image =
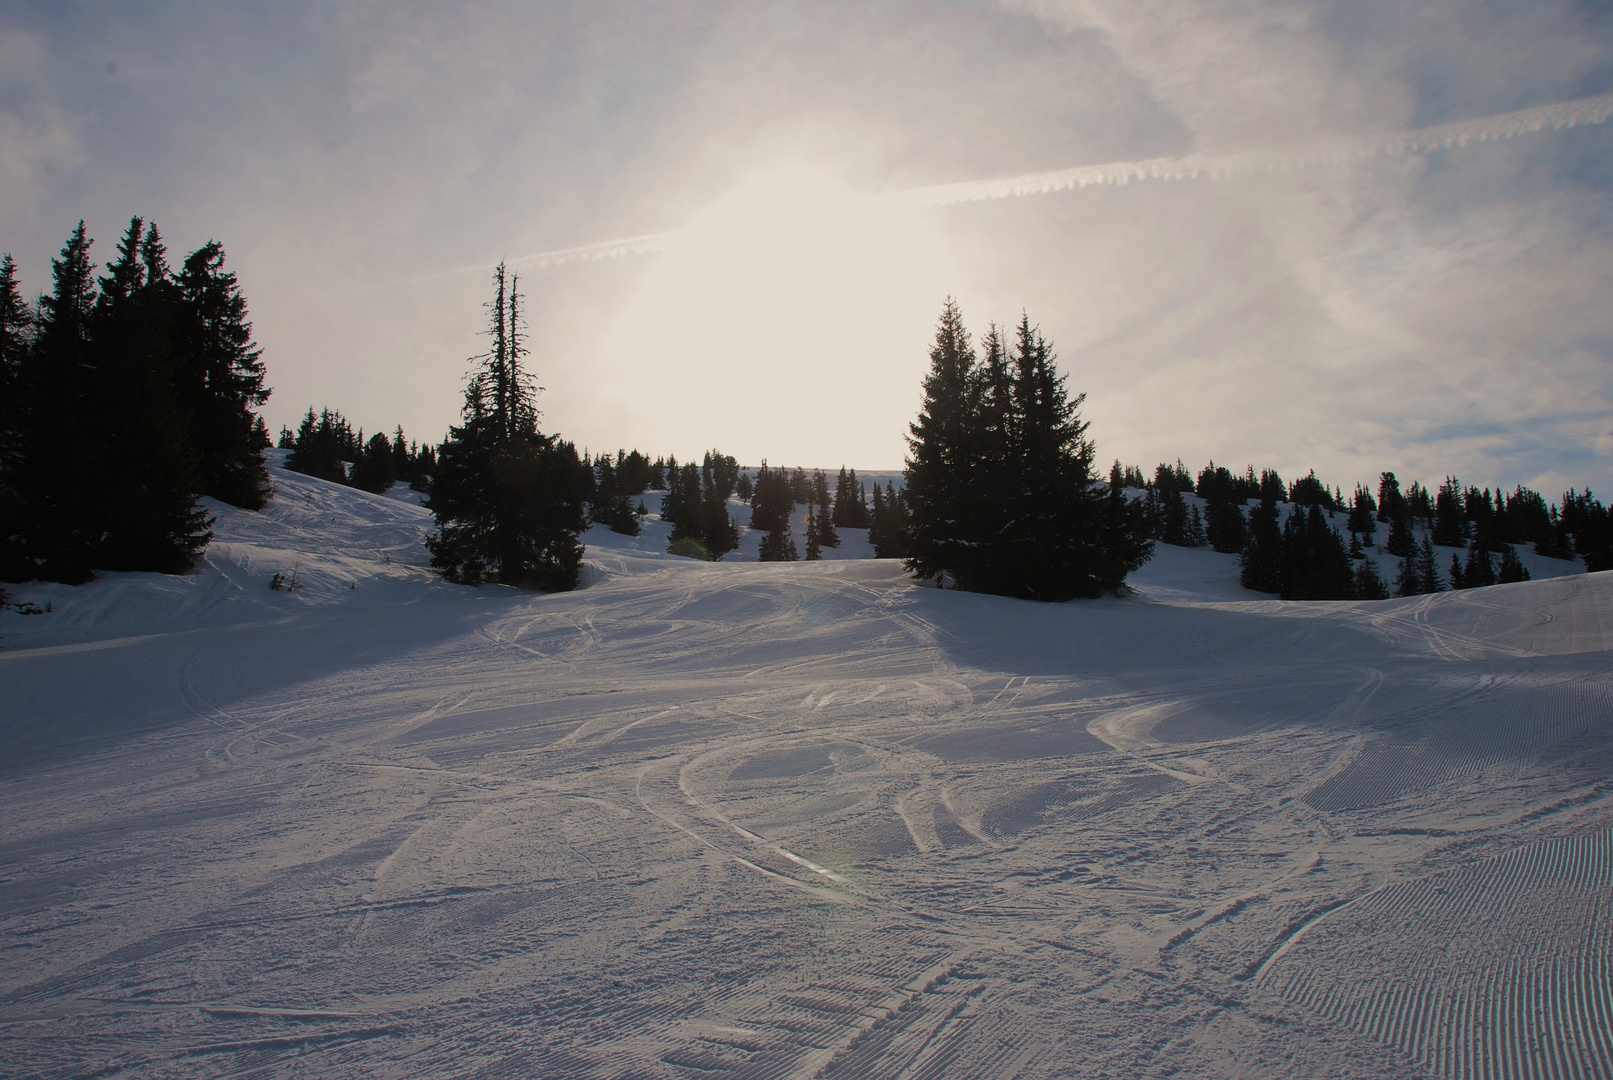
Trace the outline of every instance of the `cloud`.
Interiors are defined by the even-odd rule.
[[[709,324],[626,366],[610,352],[663,258],[600,258],[655,246],[770,169],[828,177],[863,195],[1026,176],[1025,189],[1148,171],[1184,178],[941,206],[924,211],[946,258],[935,260],[973,327],[1027,310],[1057,345],[1104,454],[1143,464],[1178,456],[1318,471],[1342,486],[1387,467],[1433,478],[1450,470],[1489,483],[1563,474],[1604,488],[1613,475],[1605,418],[1613,413],[1613,317],[1600,298],[1613,267],[1613,137],[1601,126],[1463,146],[1453,126],[1613,91],[1608,24],[1585,5],[1551,1],[1505,9],[1473,3],[1053,0],[662,5],[597,0],[547,4],[287,3],[249,8],[182,2],[28,6],[0,39],[0,238],[38,288],[65,233],[81,215],[105,238],[134,212],[157,219],[177,249],[220,238],[244,284],[270,368],[272,424],[328,402],[364,424],[437,437],[456,414],[467,356],[480,350],[486,267],[503,258],[522,268],[547,424],[595,448],[655,439],[683,457],[715,444],[750,458],[770,453],[763,434],[657,427],[656,378],[731,369],[735,321],[709,296]],[[930,328],[905,314],[878,346],[834,311],[806,311],[778,331],[784,356],[804,338],[827,342],[845,371],[877,371],[854,416],[786,411],[776,423],[821,446],[822,464],[894,467],[918,393],[892,390],[891,374],[922,364]],[[1384,143],[1382,133],[1435,128],[1416,146]],[[1294,146],[1326,168],[1284,169]],[[811,376],[776,364],[779,386]]]

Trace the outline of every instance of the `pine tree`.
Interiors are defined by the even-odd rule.
[[[767,533],[762,540],[759,553],[761,561],[797,561],[798,553],[791,530],[791,520],[794,510],[793,490],[788,476],[780,470],[770,470],[764,460],[756,478],[750,528]]]
[[[171,315],[142,257],[144,221],[135,218],[98,289],[85,227],[81,221],[53,265],[53,292],[42,298],[30,347],[14,354],[16,397],[5,410],[13,418],[4,467],[4,523],[0,530],[0,573],[16,578],[42,578],[72,583],[88,580],[95,569],[183,572],[192,566],[210,537],[207,520],[197,503],[194,456],[185,444],[185,424],[175,404]]]
[[[15,514],[5,525],[7,575],[22,580],[37,578],[73,583],[90,580],[103,524],[83,489],[84,479],[95,474],[97,463],[90,429],[91,389],[95,375],[90,348],[90,326],[95,298],[94,270],[84,221],[80,221],[52,265],[53,290],[39,299],[34,339],[20,377],[22,413],[13,481]]]
[[[1436,593],[1442,591],[1443,586],[1440,580],[1433,549],[1430,539],[1424,535],[1417,553],[1417,570],[1424,593]]]
[[[818,561],[822,559],[822,546],[819,541],[822,520],[825,516],[821,508],[809,502],[806,529],[807,539],[805,557],[805,561]]]
[[[361,440],[361,447],[349,481],[351,486],[374,493],[384,493],[396,480],[393,444],[385,433],[378,432],[366,441]]]
[[[1282,592],[1281,571],[1282,532],[1278,522],[1278,512],[1275,500],[1269,496],[1269,492],[1250,512],[1247,543],[1240,555],[1240,583],[1246,588],[1259,592],[1278,593]]]
[[[1388,518],[1389,530],[1387,539],[1384,546],[1389,553],[1403,558],[1413,553],[1416,541],[1414,529],[1408,506],[1403,500],[1397,502],[1392,509]]]
[[[1501,554],[1501,563],[1497,576],[1497,583],[1504,584],[1531,580],[1529,572],[1522,564],[1515,549],[1510,543],[1502,547]]]
[[[798,503],[805,503],[811,500],[811,480],[803,468],[798,466],[794,471],[791,477],[791,483],[794,501]]]
[[[1342,540],[1323,515],[1320,502],[1296,503],[1283,528],[1279,577],[1281,598],[1294,600],[1347,599],[1354,595],[1353,574]]]
[[[881,539],[875,549],[876,558],[891,558],[906,559],[910,557],[912,549],[912,514],[903,490],[895,489],[892,481],[887,481],[883,501],[884,518],[879,530]]]
[[[950,580],[959,588],[1043,600],[1063,600],[1118,590],[1152,547],[1128,508],[1117,518],[1092,475],[1092,447],[1078,412],[1084,396],[1071,397],[1053,367],[1054,351],[1023,313],[1017,328],[1013,356],[1008,356],[994,325],[982,341],[984,361],[978,363],[954,301],[947,300],[938,326],[919,419],[910,427],[906,496],[911,525],[908,569],[920,577]],[[1120,535],[1135,525],[1140,531],[1134,538]]]
[[[0,259],[0,580],[16,580],[26,573],[21,559],[20,540],[12,524],[20,521],[16,483],[21,457],[27,395],[24,384],[33,334],[34,313],[21,296],[13,258],[8,253]]]
[[[1409,597],[1423,594],[1425,590],[1422,577],[1418,569],[1417,556],[1409,553],[1402,559],[1400,569],[1395,583],[1394,596],[1399,597]]]
[[[209,519],[199,505],[198,453],[186,443],[186,426],[176,394],[177,359],[172,336],[174,309],[166,279],[150,279],[141,248],[147,237],[142,219],[134,217],[103,279],[92,315],[89,346],[96,377],[87,388],[88,433],[99,468],[81,481],[81,492],[104,521],[94,565],[111,570],[150,570],[180,574],[193,566],[211,536]]]
[[[737,548],[739,544],[738,523],[727,510],[727,495],[732,492],[733,479],[719,470],[705,487],[702,496],[702,515],[700,539],[705,549],[705,557],[712,561],[719,561],[724,554]]]
[[[1461,587],[1470,588],[1488,586],[1496,583],[1496,574],[1490,558],[1490,552],[1487,537],[1476,537],[1469,546],[1466,564],[1461,571]],[[1453,588],[1456,587],[1454,571],[1457,565],[1456,556],[1452,555],[1453,573]]]
[[[1195,491],[1205,502],[1204,526],[1205,538],[1215,551],[1223,553],[1239,553],[1247,539],[1238,481],[1225,467],[1216,467],[1213,461],[1199,474]]]
[[[253,341],[245,300],[234,273],[224,271],[225,253],[221,244],[212,240],[186,258],[174,284],[183,314],[175,328],[179,358],[176,382],[179,410],[189,418],[187,440],[200,463],[203,493],[249,510],[263,507],[270,491],[268,475],[254,433],[257,419],[253,411],[269,398],[261,350]],[[144,254],[150,273],[157,273],[165,262],[161,241],[154,226],[146,240]]]
[[[981,575],[976,568],[979,538],[973,533],[980,517],[969,504],[970,470],[977,466],[975,415],[979,389],[975,354],[955,300],[946,299],[930,353],[931,367],[923,382],[923,400],[918,418],[910,426],[904,492],[915,523],[906,568],[922,579],[939,579],[946,573],[974,588]]]
[[[1358,542],[1363,545],[1372,543],[1376,528],[1376,502],[1364,486],[1358,483],[1351,503],[1347,526],[1353,537],[1365,538]]]
[[[819,511],[812,520],[813,524],[809,529],[820,547],[837,548],[841,542],[830,512],[830,496],[826,477],[821,471],[815,470],[813,475],[810,504],[816,505]]]
[[[883,529],[886,514],[883,494],[877,482],[873,485],[868,534],[869,543],[873,546],[876,558],[885,557],[879,554],[884,537]]]
[[[1353,575],[1353,594],[1357,599],[1371,600],[1386,599],[1390,595],[1387,586],[1371,561],[1364,558],[1355,564]]]
[[[869,523],[869,515],[865,500],[865,493],[854,469],[849,471],[842,465],[838,476],[834,496],[832,525],[844,528],[867,528]]]
[[[1434,502],[1434,522],[1432,528],[1432,542],[1437,545],[1452,547],[1463,546],[1467,541],[1467,533],[1464,502],[1459,481],[1449,475],[1440,488]]]
[[[495,296],[491,308],[493,349],[476,359],[480,365],[467,386],[462,424],[452,428],[438,455],[426,508],[435,513],[439,532],[427,541],[433,564],[451,580],[474,585],[489,580],[554,590],[574,589],[580,573],[583,548],[578,538],[585,527],[586,470],[573,445],[537,430],[536,385],[524,371],[518,284],[500,264],[494,274]]]
[[[362,456],[362,443],[349,422],[338,410],[323,408],[317,416],[310,406],[294,435],[285,466],[288,470],[336,483],[346,484],[350,482],[352,472]]]
[[[1453,554],[1451,557],[1449,573],[1451,590],[1459,590],[1474,586],[1468,584],[1465,578],[1461,560],[1459,556]]]
[[[672,526],[671,536],[674,541],[693,539],[697,540],[702,528],[702,501],[700,470],[692,461],[668,470],[668,490],[663,499],[662,518]]]
[[[600,455],[594,464],[594,493],[589,517],[595,523],[604,525],[620,535],[639,536],[641,531],[639,519],[632,506],[631,499],[621,476],[608,455]]]
[[[792,535],[787,528],[780,528],[769,532],[761,541],[758,561],[777,561],[792,562],[798,560],[799,554]]]

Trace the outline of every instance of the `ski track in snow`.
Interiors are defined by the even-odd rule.
[[[637,540],[591,530],[586,588],[557,597],[449,586],[430,576],[419,544],[430,518],[406,492],[373,497],[277,470],[277,497],[260,516],[221,507],[206,565],[188,578],[113,574],[87,587],[18,586],[16,598],[53,603],[51,615],[0,614],[0,930],[0,1074],[26,1076],[1128,1077],[1149,1075],[1590,1077],[1613,1075],[1613,576],[1568,573],[1518,585],[1381,603],[1286,604],[1237,591],[1226,555],[1162,548],[1127,599],[1044,606],[918,587],[853,531],[823,564],[696,563],[664,556],[664,527],[652,517]],[[270,592],[269,576],[296,571],[296,591]]]

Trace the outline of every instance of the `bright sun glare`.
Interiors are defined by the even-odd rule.
[[[945,294],[957,289],[944,246],[922,210],[854,192],[829,177],[797,169],[755,173],[670,237],[612,334],[609,351],[619,388],[661,448],[686,449],[691,436],[755,464],[764,455],[774,464],[838,467],[842,461],[816,461],[812,447],[831,442],[853,467],[899,467],[906,423],[916,411],[928,340]]]

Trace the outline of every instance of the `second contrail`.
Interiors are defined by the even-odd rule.
[[[935,207],[1150,180],[1226,179],[1270,173],[1334,167],[1365,159],[1409,155],[1507,139],[1543,131],[1607,123],[1613,116],[1612,93],[1520,110],[1472,120],[1389,133],[1341,138],[1220,155],[1199,154],[1082,166],[1065,169],[918,188],[887,194],[879,197],[920,207]],[[675,230],[536,253],[507,261],[512,267],[529,269],[651,253],[660,250]]]

